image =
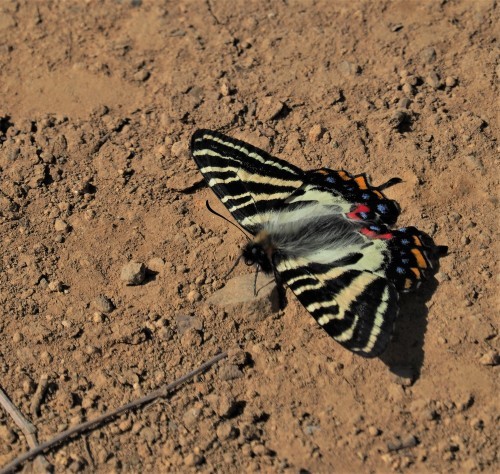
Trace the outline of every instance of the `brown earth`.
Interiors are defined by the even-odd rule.
[[[0,3],[0,194],[1,252],[0,385],[17,407],[37,426],[39,440],[46,440],[65,428],[134,399],[189,371],[221,350],[231,350],[231,358],[163,400],[127,414],[46,454],[56,472],[249,472],[498,472],[498,291],[494,276],[498,251],[498,76],[498,7],[496,1],[228,1],[51,1],[5,0]],[[227,282],[223,277],[236,258],[243,241],[241,233],[204,209],[206,198],[222,213],[224,208],[204,185],[188,152],[189,138],[197,128],[220,129],[307,169],[323,166],[370,174],[375,184],[395,175],[405,180],[386,193],[402,205],[400,224],[417,226],[451,249],[434,281],[404,300],[393,343],[382,359],[368,360],[352,355],[328,337],[291,295],[284,312],[266,311],[266,300],[222,307],[208,305],[207,299]],[[28,449],[26,439],[8,414],[0,408],[0,462],[2,466]],[[150,269],[143,284],[127,287],[120,278],[122,267],[134,259]],[[44,374],[49,378],[38,410],[32,403]],[[108,297],[116,308],[111,312],[99,295]],[[243,265],[235,274],[252,273]]]

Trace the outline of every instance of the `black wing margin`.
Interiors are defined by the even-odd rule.
[[[242,227],[254,235],[258,231],[267,212],[278,210],[286,205],[285,200],[303,184],[303,170],[283,160],[276,158],[257,148],[244,142],[227,136],[218,132],[201,129],[195,132],[191,141],[191,153],[196,163],[208,184]]]

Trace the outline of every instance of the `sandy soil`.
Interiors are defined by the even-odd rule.
[[[0,387],[36,426],[40,440],[138,397],[187,372],[221,350],[231,350],[231,358],[162,401],[123,416],[46,454],[56,472],[254,472],[498,472],[498,281],[496,275],[498,220],[498,7],[495,1],[228,1],[51,1],[5,0],[0,3],[0,303]],[[451,249],[434,281],[403,301],[394,341],[381,359],[367,360],[354,356],[330,339],[291,295],[285,311],[274,312],[267,292],[255,301],[217,305],[206,301],[227,282],[224,277],[243,245],[241,233],[204,209],[206,198],[222,213],[223,207],[205,186],[188,153],[189,136],[198,128],[215,128],[254,144],[303,168],[331,167],[369,173],[376,184],[397,175],[405,181],[386,193],[402,205],[401,223],[417,226]],[[25,437],[4,410],[0,408],[0,467],[28,449]],[[128,287],[121,279],[122,267],[132,260],[147,265],[146,282]],[[38,408],[33,405],[42,376],[48,375],[48,385]],[[242,264],[235,275],[252,272]]]

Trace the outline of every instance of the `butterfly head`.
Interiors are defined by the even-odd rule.
[[[270,247],[265,245],[265,242],[260,241],[256,240],[248,243],[243,249],[242,255],[244,259],[246,265],[252,265],[257,264],[261,268],[264,273],[268,274],[273,273],[273,266],[271,258],[272,252]]]

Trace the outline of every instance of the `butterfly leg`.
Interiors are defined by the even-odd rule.
[[[259,270],[260,269],[259,265],[256,265],[256,269],[255,273],[254,284],[253,288],[254,292],[254,297],[258,296],[257,295],[257,282]]]

